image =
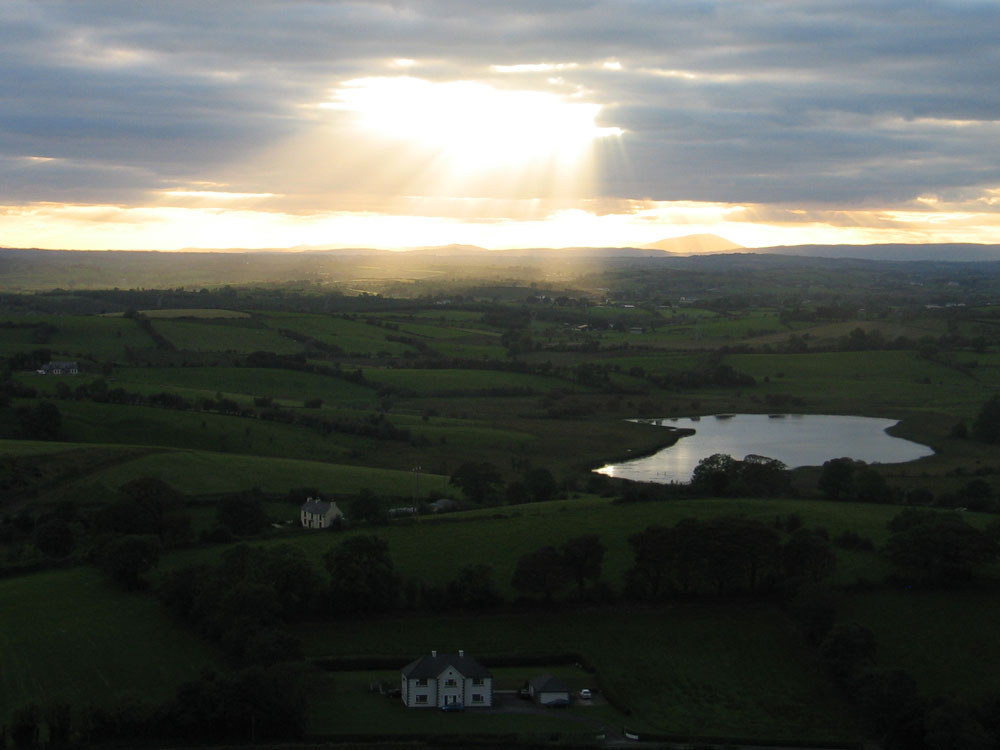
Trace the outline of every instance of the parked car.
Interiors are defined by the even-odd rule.
[[[464,711],[464,703],[458,702],[449,703],[442,705],[440,710],[449,712],[456,711]]]
[[[585,700],[590,700],[592,697],[592,691],[589,689],[581,689],[579,693],[580,699]]]

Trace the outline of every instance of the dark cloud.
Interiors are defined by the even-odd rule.
[[[417,60],[411,74],[439,80],[482,79],[513,88],[540,85],[605,105],[600,124],[626,129],[618,144],[602,144],[600,196],[746,202],[876,203],[908,200],[922,193],[1000,185],[1000,45],[996,44],[1000,5],[993,2],[884,0],[836,2],[591,0],[472,2],[453,0],[334,2],[231,0],[134,3],[106,0],[7,0],[0,13],[0,202],[44,200],[143,200],[147,193],[175,183],[239,176],[232,189],[266,190],[271,175],[247,168],[257,154],[316,126],[312,110],[341,80],[389,73],[392,58]],[[492,66],[544,62],[578,64],[564,70],[500,74]],[[19,158],[56,157],[62,161],[30,165]],[[601,67],[611,59],[621,62],[621,71]]]

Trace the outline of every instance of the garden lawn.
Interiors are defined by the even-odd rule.
[[[617,719],[613,724],[619,726],[623,717],[614,712],[586,712],[582,710],[554,711],[549,715],[502,713],[486,709],[447,713],[434,709],[408,709],[398,697],[390,698],[368,689],[373,682],[387,682],[398,688],[400,671],[339,671],[324,674],[316,680],[311,689],[307,730],[310,734],[378,734],[383,735],[406,734],[475,734],[518,735],[523,739],[538,739],[537,735],[569,735],[584,740],[592,738],[610,714]],[[571,713],[578,717],[588,717],[588,721],[573,720]],[[538,669],[529,674],[540,673]]]
[[[629,728],[698,736],[826,740],[855,738],[856,732],[847,707],[831,685],[822,679],[810,653],[783,616],[767,607],[731,605],[624,609],[620,607],[558,613],[495,614],[486,616],[410,617],[303,625],[296,631],[303,639],[306,653],[312,656],[382,655],[399,657],[400,666],[432,648],[448,652],[463,648],[490,667],[490,655],[530,655],[578,653],[597,670],[598,687],[607,699],[633,710]],[[379,731],[378,715],[358,705],[362,725]]]

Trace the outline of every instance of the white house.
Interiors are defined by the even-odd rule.
[[[570,697],[569,688],[558,678],[546,674],[535,677],[528,681],[527,689],[530,697],[536,702],[543,705],[549,705],[554,703],[563,705],[568,704]]]
[[[466,707],[491,707],[493,698],[493,678],[491,673],[475,659],[466,656],[460,649],[458,653],[440,654],[436,651],[415,660],[402,669],[401,686],[401,697],[407,707],[441,707],[460,703]]]
[[[79,373],[77,361],[50,361],[37,370],[37,374],[46,374],[57,375],[68,374],[75,375]]]
[[[306,528],[329,528],[335,520],[343,518],[343,514],[334,501],[323,501],[317,498],[309,498],[302,506],[300,516],[302,526]]]

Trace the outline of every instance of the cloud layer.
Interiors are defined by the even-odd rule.
[[[621,136],[597,140],[588,175],[572,198],[598,202],[695,202],[752,206],[760,217],[804,210],[834,226],[852,211],[879,211],[887,222],[886,210],[976,214],[977,225],[995,226],[1000,172],[1000,3],[963,0],[765,1],[548,0],[471,3],[457,0],[330,2],[231,0],[161,2],[6,0],[0,11],[0,204],[10,207],[58,204],[276,211],[288,216],[347,211],[421,215],[414,201],[434,199],[443,219],[488,220],[523,218],[526,201],[536,201],[535,213],[558,209],[559,196],[533,180],[497,187],[497,180],[445,181],[432,153],[401,154],[359,132],[349,113],[326,107],[350,80],[406,75],[429,83],[476,82],[502,90],[540,92],[600,107],[596,126],[621,129]],[[448,197],[464,205],[460,212],[442,208]],[[495,200],[470,210],[477,199]]]

